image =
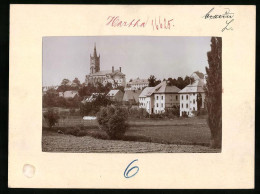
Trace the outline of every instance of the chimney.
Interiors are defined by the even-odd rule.
[[[112,66],[112,72],[114,72],[114,66]]]
[[[119,67],[120,73],[121,71],[121,67]]]

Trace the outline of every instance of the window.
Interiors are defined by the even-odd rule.
[[[163,103],[161,103],[161,107],[163,108]]]
[[[182,96],[182,101],[183,99],[183,94]]]
[[[186,95],[186,99],[188,100],[188,95]]]
[[[157,101],[159,99],[157,95]]]
[[[176,95],[176,100],[178,100],[178,95]]]
[[[195,104],[195,100],[193,98],[193,104]]]
[[[182,107],[183,109],[183,105],[182,103]]]
[[[163,100],[163,96],[161,96],[162,101]]]
[[[186,108],[188,108],[188,104],[186,104]]]
[[[194,112],[195,111],[195,107],[193,107]]]
[[[158,108],[158,104],[157,102],[157,106]]]

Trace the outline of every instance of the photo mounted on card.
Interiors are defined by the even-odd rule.
[[[255,32],[255,6],[224,6],[122,5],[10,5],[10,63],[9,182],[9,187],[34,188],[198,188],[254,188],[254,158]],[[243,28],[244,23],[248,29]],[[243,76],[246,71],[248,76]]]

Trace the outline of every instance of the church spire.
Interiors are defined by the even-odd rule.
[[[97,57],[96,46],[96,42],[94,45],[94,51],[93,56],[96,57]]]
[[[90,71],[91,75],[93,73],[99,72],[100,70],[100,53],[98,57],[97,55],[96,46],[96,42],[94,45],[94,49],[93,56],[90,55]]]

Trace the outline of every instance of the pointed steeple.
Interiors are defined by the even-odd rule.
[[[94,51],[93,56],[96,57],[97,57],[96,46],[96,42],[94,46]]]

